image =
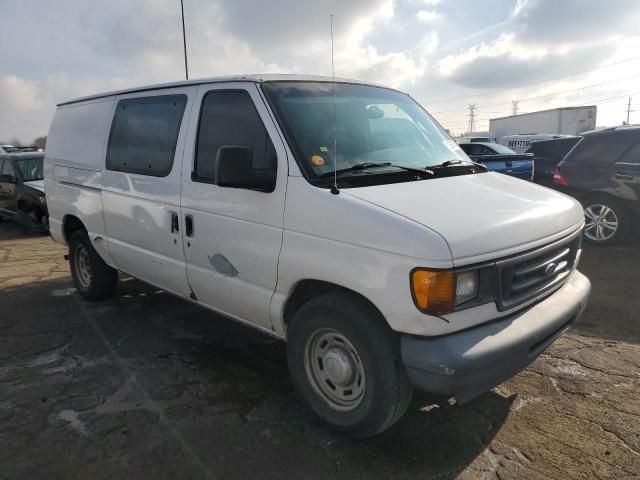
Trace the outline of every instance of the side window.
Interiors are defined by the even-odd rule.
[[[182,119],[187,100],[186,94],[148,97],[120,100],[117,105],[112,124],[107,152],[106,167],[109,170],[153,176],[165,176],[169,174],[172,168],[176,145]]]
[[[575,148],[568,159],[572,162],[578,163],[584,166],[599,167],[604,167],[612,164],[620,159],[630,148],[629,139],[613,134],[607,134],[599,135],[595,134],[594,136],[585,137]]]
[[[618,161],[624,163],[639,165],[640,167],[640,143],[638,143]]]
[[[0,171],[0,175],[6,175],[10,176],[13,180],[13,181],[17,181],[17,177],[15,171],[15,170],[10,160],[6,159],[8,160],[5,160],[1,170]]]
[[[228,149],[244,149],[249,157],[247,161],[251,170],[249,174],[258,175],[262,172],[271,172],[267,175],[273,176],[276,163],[275,158],[275,150],[263,123],[248,92],[241,90],[209,91],[203,99],[199,124],[193,176],[193,181],[222,184],[216,176],[216,163],[219,159],[221,153]],[[251,188],[238,182],[238,188]],[[238,175],[243,175],[239,170]]]

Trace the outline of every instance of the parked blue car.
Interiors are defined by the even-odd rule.
[[[475,142],[471,143],[462,143],[459,145],[472,161],[485,165],[489,170],[505,174],[529,181],[533,180],[534,172],[534,167],[533,154],[520,154],[505,146],[495,143],[482,143]]]

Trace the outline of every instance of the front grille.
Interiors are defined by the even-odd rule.
[[[497,262],[499,289],[498,302],[498,309],[502,311],[507,310],[547,293],[563,284],[575,266],[576,261],[581,245],[581,231],[571,236],[549,245],[526,253]]]

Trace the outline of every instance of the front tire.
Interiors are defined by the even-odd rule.
[[[69,263],[74,285],[83,298],[90,301],[98,301],[107,299],[113,296],[117,283],[118,276],[117,271],[106,264],[94,249],[85,230],[76,230],[71,236],[69,244]]]
[[[628,235],[631,228],[631,220],[629,215],[622,205],[615,200],[605,196],[599,196],[586,199],[583,203],[585,218],[585,226],[583,232],[585,240],[595,245],[609,245],[622,242]]]
[[[375,435],[390,427],[404,414],[412,398],[413,388],[409,382],[400,354],[400,344],[398,335],[390,329],[381,315],[370,303],[348,292],[332,292],[312,299],[299,308],[293,318],[288,332],[287,347],[288,365],[295,388],[306,405],[331,427],[355,438],[367,438]]]

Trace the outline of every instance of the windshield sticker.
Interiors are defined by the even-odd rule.
[[[321,146],[320,149],[321,152],[328,152],[328,148],[325,146]]]
[[[442,144],[450,150],[450,151],[455,152],[456,152],[462,149],[458,145],[455,141],[448,139],[450,140],[443,140]]]
[[[311,163],[315,166],[321,166],[325,164],[325,161],[323,157],[319,155],[313,155],[311,158]]]

